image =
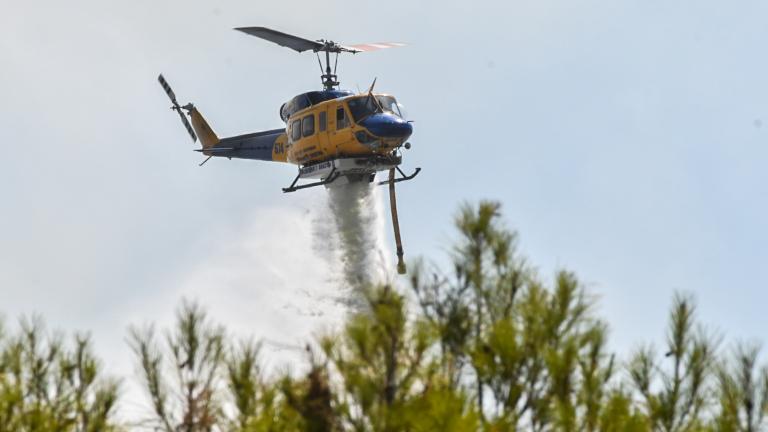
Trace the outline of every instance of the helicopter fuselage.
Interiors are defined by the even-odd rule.
[[[371,93],[359,95],[348,91],[324,90],[304,93],[293,98],[280,108],[280,117],[287,124],[284,128],[219,139],[196,108],[190,104],[186,108],[189,112],[193,129],[200,138],[204,148],[198,150],[207,156],[274,161],[300,165],[299,178],[328,178],[333,175],[351,178],[362,178],[369,174],[393,168],[400,164],[401,159],[397,151],[414,132],[411,123],[405,120],[396,99],[392,95]]]
[[[284,137],[276,139],[271,160],[282,161],[299,165],[309,165],[339,158],[389,155],[395,149],[403,145],[412,133],[412,125],[403,118],[395,98],[385,94],[355,95],[350,92],[334,90],[327,91],[308,92],[297,96],[282,106],[280,112],[281,117],[286,123]]]

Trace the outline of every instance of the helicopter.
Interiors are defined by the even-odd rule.
[[[337,74],[338,58],[341,53],[357,53],[404,46],[393,42],[345,45],[326,39],[310,40],[264,27],[240,27],[233,29],[300,52],[310,51],[316,54],[321,71],[322,90],[305,92],[292,98],[280,107],[279,114],[286,127],[224,138],[219,138],[202,115],[191,102],[180,106],[172,89],[162,74],[157,77],[172,104],[171,109],[177,112],[193,142],[200,141],[202,148],[194,149],[207,157],[200,166],[214,157],[237,158],[281,162],[297,165],[298,173],[290,185],[282,189],[284,193],[320,186],[333,187],[351,183],[374,182],[377,171],[389,171],[388,179],[376,184],[389,186],[390,204],[398,258],[397,270],[401,275],[406,272],[396,207],[395,183],[411,180],[422,170],[417,167],[412,174],[406,175],[401,169],[402,149],[411,149],[411,144],[407,141],[413,132],[412,122],[405,119],[401,106],[393,95],[374,92],[376,78],[364,94],[341,89]],[[331,54],[335,54],[334,65],[331,70]],[[320,54],[324,53],[325,69]],[[311,180],[300,185],[299,180]]]

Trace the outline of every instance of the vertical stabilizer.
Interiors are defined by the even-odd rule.
[[[187,110],[190,117],[192,126],[204,149],[212,147],[219,142],[219,138],[215,133],[201,114],[191,103],[183,107],[183,108]]]

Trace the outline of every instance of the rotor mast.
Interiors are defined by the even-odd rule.
[[[318,56],[318,61],[321,67],[321,72],[323,72],[323,68],[320,62],[319,52],[325,52],[325,65],[324,72],[321,76],[322,83],[326,91],[334,90],[340,83],[336,74],[336,66],[338,63],[338,56],[340,52],[344,51],[356,53],[356,51],[347,49],[332,41],[318,40],[323,45],[313,50]],[[336,53],[336,62],[332,71],[330,64],[330,53]]]

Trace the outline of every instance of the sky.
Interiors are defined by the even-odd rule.
[[[406,256],[444,263],[453,238],[452,220],[460,203],[490,199],[502,202],[505,224],[519,232],[519,249],[546,279],[559,269],[573,270],[598,299],[597,312],[611,323],[611,344],[622,354],[641,343],[662,341],[667,312],[675,291],[696,295],[701,321],[730,340],[759,340],[764,337],[768,250],[768,62],[766,55],[768,6],[765,2],[560,0],[328,2],[73,1],[69,2],[4,0],[0,23],[0,140],[5,148],[0,178],[0,310],[11,323],[21,314],[40,313],[54,328],[91,331],[97,348],[117,375],[133,367],[124,339],[129,324],[169,323],[181,297],[196,299],[208,307],[211,317],[239,333],[297,345],[322,326],[332,326],[342,314],[334,255],[325,253],[317,227],[328,211],[322,188],[285,195],[280,190],[296,175],[292,166],[249,161],[212,160],[204,166],[155,79],[162,71],[182,102],[193,101],[221,137],[283,126],[277,109],[298,93],[321,88],[316,59],[231,30],[243,26],[265,26],[311,39],[325,38],[351,44],[382,41],[405,42],[407,47],[341,57],[339,71],[342,88],[365,89],[376,76],[376,89],[397,96],[414,122],[413,148],[405,153],[405,167],[424,169],[417,179],[398,188],[398,206]]]

